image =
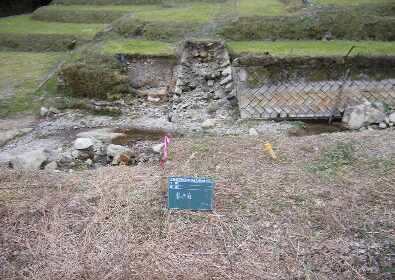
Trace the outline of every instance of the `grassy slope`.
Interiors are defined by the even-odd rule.
[[[348,6],[352,5],[371,4],[387,4],[394,3],[394,1],[392,0],[313,0],[314,5],[315,4],[326,5],[335,5]]]
[[[395,55],[395,44],[391,42],[355,41],[331,41],[327,42],[319,41],[282,41],[273,42],[251,41],[239,41],[237,42],[229,42],[228,45],[235,53],[241,53],[245,52],[261,54],[267,52],[275,56],[323,56],[342,55],[346,55],[352,46],[356,46],[351,55]]]
[[[155,55],[171,55],[175,53],[174,49],[170,44],[162,42],[155,41],[139,40],[119,40],[115,41],[109,41],[104,44],[103,48],[103,52],[110,55],[119,53],[128,54]]]
[[[61,53],[55,53],[7,52],[0,52],[0,100],[2,100],[0,107],[0,117],[8,116],[25,111],[31,111],[37,108],[38,105],[34,102],[34,98],[33,93],[40,83],[54,66],[56,62],[64,55]],[[3,99],[6,93],[10,94],[9,98]]]
[[[77,18],[80,22],[80,15],[84,15],[91,18],[99,13],[110,14],[118,14],[135,13],[137,19],[148,21],[161,21],[184,22],[207,22],[213,20],[216,15],[221,11],[221,4],[211,3],[189,3],[173,7],[165,8],[159,5],[110,5],[100,6],[78,5],[70,5],[66,6],[60,5],[55,5],[42,8],[35,12],[35,16],[37,19],[46,18],[56,21],[57,19],[50,16],[59,13],[67,14],[70,22],[74,22]]]
[[[283,3],[277,0],[264,0],[266,1],[258,0],[246,0],[244,1],[240,1],[239,6],[239,11],[242,16],[255,15],[274,16],[281,15],[286,13],[285,6]]]
[[[102,24],[87,24],[65,23],[51,23],[32,20],[29,15],[22,15],[8,18],[4,18],[0,19],[0,33],[21,34],[56,34],[73,35],[77,35],[83,37],[91,38],[100,30],[105,26]]]
[[[51,21],[72,22],[83,22],[84,17],[86,17],[86,22],[110,22],[123,14],[130,13],[135,13],[137,19],[148,21],[185,22],[208,22],[213,20],[218,16],[229,13],[239,12],[242,15],[250,15],[273,16],[286,14],[285,5],[277,0],[246,0],[242,1],[237,5],[231,0],[225,3],[183,3],[172,6],[152,5],[52,5],[38,9],[34,14],[34,18],[41,20]]]

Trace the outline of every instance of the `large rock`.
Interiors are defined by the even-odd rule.
[[[254,128],[250,128],[249,131],[249,135],[252,136],[258,136],[259,135],[258,131]]]
[[[89,149],[94,146],[94,141],[90,138],[77,138],[74,143],[74,149],[79,150],[85,150]]]
[[[227,84],[231,82],[232,82],[233,78],[232,80],[232,76],[228,76],[226,77],[220,81],[220,85],[222,86]]]
[[[215,119],[208,119],[204,121],[201,125],[201,126],[203,129],[207,129],[215,127],[216,123]]]
[[[393,113],[392,113],[388,116],[389,122],[394,123],[395,123],[395,112]]]
[[[375,103],[365,102],[364,104],[356,105],[347,107],[344,112],[343,121],[349,129],[359,129],[362,127],[372,124],[378,124],[385,121],[386,115],[384,111],[384,106],[381,106],[380,103]]]
[[[16,128],[14,129],[0,130],[0,147],[4,145],[10,141],[18,137],[22,136],[27,133],[31,132],[34,129],[30,128],[24,128],[18,129]]]
[[[134,152],[133,154],[132,150],[127,147],[119,145],[110,144],[109,146],[108,144],[107,151],[106,149],[108,159],[111,161],[113,165],[117,165],[121,163],[128,164],[133,157],[134,157]]]
[[[42,117],[46,117],[49,113],[49,109],[45,107],[41,107],[40,110],[40,116]]]
[[[82,133],[77,134],[77,137],[84,138],[93,138],[100,141],[107,143],[111,143],[114,140],[121,137],[127,136],[123,133],[118,133],[114,132],[114,129],[110,128],[103,128],[101,129],[97,129],[85,132],[80,132]]]
[[[154,145],[152,147],[153,152],[159,154],[162,152],[164,145],[165,144],[162,143]]]
[[[43,150],[33,150],[35,151],[31,151],[17,155],[12,159],[11,160],[11,164],[13,168],[17,169],[34,170],[38,170],[42,168],[44,164],[48,159],[48,157],[47,153]]]
[[[57,169],[58,167],[57,163],[54,161],[50,163],[45,166],[45,170],[48,171],[53,171]]]

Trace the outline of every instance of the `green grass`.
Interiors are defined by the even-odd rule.
[[[136,12],[142,10],[144,10],[156,7],[153,5],[50,5],[41,8],[39,9],[44,9],[56,11],[96,11],[98,12],[103,11],[132,12]]]
[[[311,172],[317,173],[324,176],[335,176],[337,173],[337,171],[344,167],[352,164],[354,160],[354,155],[355,147],[350,143],[338,143],[335,147],[325,153],[317,163],[311,164],[307,166],[307,170]]]
[[[23,34],[56,34],[73,35],[77,35],[86,38],[92,38],[99,31],[104,28],[104,24],[87,24],[65,23],[60,23],[36,21],[31,19],[29,15],[24,15],[13,17],[0,19],[0,33]]]
[[[314,0],[313,2],[314,4],[325,5],[330,5],[349,6],[366,4],[392,4],[395,2],[392,0]]]
[[[155,8],[148,6],[142,6],[140,11],[136,12],[136,17],[141,20],[148,21],[156,21],[179,22],[208,22],[214,19],[221,11],[221,4],[215,3],[187,3],[189,4],[179,5],[169,8],[164,8],[160,6],[154,6]]]
[[[395,55],[395,44],[392,42],[368,41],[331,41],[327,42],[321,41],[278,41],[274,42],[256,41],[234,41],[227,44],[235,54],[245,53],[263,54],[263,53],[267,52],[274,56],[341,56],[346,55],[352,46],[357,46],[350,55]]]
[[[78,23],[110,23],[115,20],[134,10],[129,6],[93,6],[83,5],[77,6],[52,5],[46,6],[36,10],[31,17],[35,20],[53,22]]]
[[[63,53],[43,53],[21,52],[0,52],[0,117],[9,116],[26,111],[31,111],[35,109],[39,106],[35,97],[33,94],[36,90],[38,86],[54,66],[64,55]],[[5,99],[4,96],[7,92],[12,94],[7,97]]]
[[[104,18],[103,22],[108,22],[127,13],[134,13],[137,19],[145,21],[189,22],[207,22],[213,20],[217,14],[221,11],[221,6],[227,4],[209,3],[189,3],[166,7],[161,5],[99,5],[54,5],[41,8],[34,13],[34,17],[38,19],[44,19],[50,21],[55,21],[70,22],[83,22],[82,16],[87,17],[86,22],[91,22],[96,18],[96,22],[99,22],[100,17]]]
[[[192,2],[190,3],[180,3],[173,5],[78,5],[52,5],[38,9],[34,14],[34,18],[49,21],[74,22],[84,22],[84,15],[86,22],[110,22],[123,14],[130,13],[134,13],[137,19],[145,21],[174,22],[196,22],[203,23],[211,21],[217,17],[232,13],[238,12],[244,16],[249,15],[274,16],[286,13],[285,5],[278,0],[242,0],[239,5],[235,5],[233,1],[222,3]]]
[[[137,40],[117,40],[115,41],[109,41],[104,44],[103,49],[104,54],[108,54],[110,55],[119,53],[126,54],[154,55],[171,55],[175,53],[174,48],[170,44],[162,42],[157,41]]]
[[[274,16],[281,15],[286,13],[286,7],[284,4],[277,0],[241,0],[239,6],[239,11],[242,16],[260,15],[261,16]]]

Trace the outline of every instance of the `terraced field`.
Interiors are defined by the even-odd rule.
[[[327,42],[321,41],[291,41],[273,42],[251,41],[232,41],[228,43],[229,48],[236,54],[244,53],[263,54],[267,53],[273,56],[282,56],[280,57],[289,56],[346,56],[352,47],[353,49],[350,54],[351,56],[360,55],[377,56],[375,55],[395,55],[395,44],[391,42],[355,41],[331,41]]]
[[[229,47],[235,54],[244,53],[264,54],[268,53],[274,56],[334,56],[345,55],[351,47],[356,46],[350,55],[395,55],[394,33],[395,25],[394,4],[389,0],[370,1],[366,0],[353,1],[343,0],[316,0],[304,9],[310,10],[331,5],[337,8],[330,15],[320,14],[321,22],[311,21],[308,16],[301,16],[300,1],[293,1],[267,0],[222,1],[202,2],[146,0],[120,0],[116,1],[104,0],[56,0],[53,5],[40,8],[31,15],[24,15],[0,19],[0,51],[1,59],[20,66],[24,59],[34,62],[37,69],[25,68],[38,78],[52,67],[61,55],[53,52],[66,52],[90,42],[100,32],[92,49],[106,55],[113,55],[118,53],[150,55],[175,55],[175,50],[179,41],[186,38],[209,38],[226,39]],[[22,85],[18,100],[7,111],[21,111],[27,107],[16,104],[28,104],[31,97],[27,92],[33,93],[37,83],[28,82]],[[2,63],[1,71],[6,72],[11,69],[10,63]],[[6,75],[2,79],[3,86],[10,77]],[[329,41],[321,41],[323,37],[329,37]],[[4,85],[0,95],[5,95]],[[346,17],[351,10],[352,16]],[[107,24],[111,24],[111,28],[106,28]],[[31,52],[29,57],[25,51]],[[19,73],[14,78],[19,79]],[[328,27],[333,25],[333,30]]]
[[[9,117],[22,112],[33,112],[37,110],[39,106],[39,96],[35,94],[35,90],[46,78],[50,72],[65,55],[64,53],[56,52],[45,53],[23,52],[0,52],[0,117]]]
[[[375,1],[369,0],[313,0],[313,4],[326,5],[340,5],[342,6],[353,5],[374,4],[390,4],[394,2],[391,0],[373,0]]]

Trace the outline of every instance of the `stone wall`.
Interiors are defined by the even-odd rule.
[[[229,54],[223,42],[211,41],[186,41],[183,46],[178,68],[176,86],[171,96],[169,107],[169,120],[176,122],[182,122],[201,123],[208,119],[219,119],[224,120],[231,119],[234,114],[235,105],[232,100],[233,82],[233,77]]]

